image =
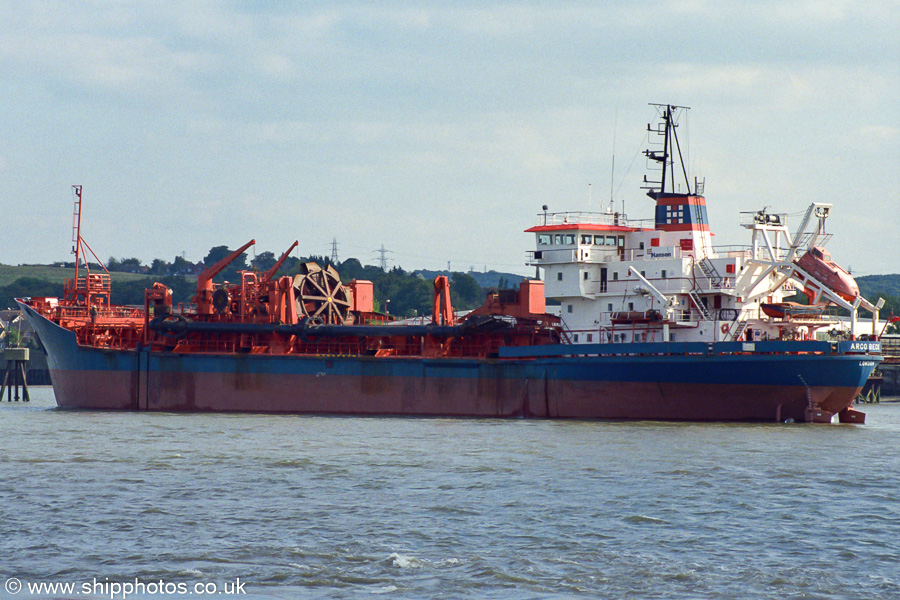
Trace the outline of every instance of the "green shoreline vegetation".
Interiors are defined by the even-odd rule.
[[[374,285],[376,309],[380,310],[387,305],[391,314],[403,316],[417,316],[430,314],[432,303],[432,280],[437,273],[451,277],[451,293],[453,306],[458,309],[471,309],[481,305],[488,291],[504,288],[515,288],[524,277],[520,275],[495,272],[406,271],[398,266],[385,270],[378,266],[364,265],[355,257],[333,265],[345,284],[354,278],[372,281]],[[172,288],[174,303],[189,304],[195,290],[197,273],[231,253],[227,246],[218,246],[211,249],[203,261],[194,264],[178,256],[171,263],[155,258],[150,265],[143,265],[138,258],[107,259],[112,283],[112,300],[114,304],[143,305],[144,290],[158,281]],[[33,296],[62,296],[63,282],[74,275],[74,263],[56,263],[52,265],[32,265],[10,266],[0,264],[0,307],[14,307],[14,297]],[[900,315],[900,274],[863,276],[855,278],[864,297],[874,300],[883,297],[886,303],[879,313],[884,321],[891,315]],[[278,258],[271,252],[262,252],[248,262],[247,253],[242,254],[215,278],[217,282],[241,280],[237,272],[244,270],[268,271],[276,262]],[[291,256],[286,259],[275,276],[295,276],[305,262],[316,262],[324,268],[332,262],[326,257],[314,256],[298,258]],[[887,328],[888,332],[900,332],[900,327],[895,324]],[[102,271],[100,265],[91,265],[91,270]]]
[[[106,262],[111,276],[112,304],[143,305],[144,291],[157,281],[173,289],[173,302],[189,304],[196,288],[196,274],[204,268],[214,264],[232,252],[225,245],[212,248],[203,261],[195,264],[178,257],[171,263],[156,258],[148,267],[135,258],[119,259],[112,257]],[[432,305],[433,273],[427,272],[429,276],[395,267],[385,270],[376,266],[364,265],[354,257],[334,265],[345,284],[354,278],[373,281],[376,309],[388,306],[391,315],[414,316],[430,314]],[[56,263],[52,265],[0,265],[0,308],[15,306],[14,298],[29,296],[62,296],[64,281],[74,276],[74,263]],[[486,273],[443,272],[451,277],[451,295],[454,307],[460,309],[471,309],[481,305],[487,292],[502,287],[516,287],[523,276],[491,271]],[[214,279],[218,282],[240,282],[239,270],[253,270],[262,273],[274,266],[278,258],[271,252],[262,252],[249,262],[246,253],[242,254]],[[312,256],[302,258],[288,257],[275,276],[296,276],[305,262],[315,262],[324,267],[332,263],[327,257]],[[100,265],[90,264],[91,272],[104,272]]]

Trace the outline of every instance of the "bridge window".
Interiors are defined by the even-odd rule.
[[[562,245],[563,243],[563,235],[561,234],[557,234],[553,237],[555,237],[555,244],[558,245]]]
[[[581,238],[581,244],[586,245],[590,245],[592,242],[592,236],[590,235],[582,235]]]
[[[615,246],[616,244],[616,236],[606,236],[606,245],[609,246]]]
[[[666,207],[666,224],[679,224],[684,222],[684,209],[683,205],[679,205],[675,206],[670,205]]]
[[[539,234],[538,237],[538,244],[541,245],[548,245],[552,243],[552,236],[548,234]]]
[[[566,234],[565,237],[565,243],[569,245],[571,245],[575,244],[575,235],[573,234]]]
[[[600,245],[600,246],[604,245],[604,236],[600,235],[596,235],[594,236],[593,237],[594,241],[594,245]]]

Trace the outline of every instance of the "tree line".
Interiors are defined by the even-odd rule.
[[[334,265],[328,257],[312,255],[300,258],[289,255],[274,276],[294,276],[300,273],[304,263],[314,262],[326,269],[330,264],[338,271],[342,283],[346,284],[353,279],[369,280],[374,284],[375,310],[401,316],[429,315],[432,309],[433,295],[433,279],[396,267],[386,271],[377,266],[363,265],[357,258],[349,258]],[[144,291],[157,281],[172,289],[174,303],[189,304],[196,289],[196,275],[233,252],[226,246],[218,246],[211,249],[202,261],[194,264],[178,256],[171,262],[155,258],[148,267],[136,258],[110,258],[105,267],[111,272],[144,273],[146,278],[113,281],[111,288],[111,303],[125,305],[143,305]],[[7,306],[14,306],[13,298],[27,296],[62,296],[62,285],[31,277],[23,277],[6,286],[0,287],[0,302],[5,302]],[[480,306],[490,288],[482,288],[473,276],[460,272],[453,272],[451,278],[451,299],[455,309],[471,309]],[[236,258],[213,279],[218,283],[240,281],[240,271],[252,270],[262,274],[272,268],[280,257],[267,250],[250,260],[245,252]],[[99,264],[90,264],[91,271],[103,271]],[[74,263],[55,263],[62,267],[74,268]]]
[[[293,276],[300,273],[304,262],[315,262],[324,268],[331,265],[337,270],[344,285],[355,278],[373,281],[376,310],[402,316],[428,315],[432,311],[433,277],[437,272],[427,272],[428,277],[396,267],[386,271],[376,266],[363,264],[355,257],[333,265],[329,257],[311,255],[303,258],[288,256],[274,277]],[[155,258],[148,267],[136,258],[109,258],[106,267],[112,272],[145,273],[147,278],[113,282],[111,299],[114,304],[143,305],[144,291],[158,281],[172,289],[174,303],[189,304],[196,289],[196,275],[233,252],[226,246],[215,246],[199,263],[192,263],[177,255],[171,262]],[[872,299],[885,297],[885,304],[879,313],[883,321],[891,315],[900,315],[900,275],[876,275],[856,278],[863,296]],[[474,277],[464,272],[453,272],[451,276],[451,300],[455,309],[472,309],[482,304],[488,291],[498,289],[494,287],[482,287]],[[27,296],[62,296],[62,285],[33,277],[22,277],[7,286],[0,286],[0,306],[15,306],[13,298]],[[262,274],[272,268],[280,257],[266,250],[248,260],[248,253],[241,254],[214,278],[216,282],[240,282],[239,271],[254,270]],[[885,331],[894,333],[900,332],[900,324],[894,324]],[[56,264],[74,269],[74,262]],[[100,265],[91,265],[91,270],[101,270]],[[860,316],[868,317],[864,310]]]

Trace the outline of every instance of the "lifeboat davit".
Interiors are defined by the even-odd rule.
[[[850,274],[831,259],[830,253],[822,247],[815,246],[809,250],[794,263],[812,276],[826,287],[834,292],[849,302],[855,301],[860,294],[858,285]],[[817,288],[813,285],[808,284],[802,292],[812,301],[818,292]]]

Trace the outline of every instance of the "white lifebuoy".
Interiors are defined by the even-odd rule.
[[[728,324],[722,324],[721,328],[721,332],[724,334],[728,333],[729,329],[729,328]]]

